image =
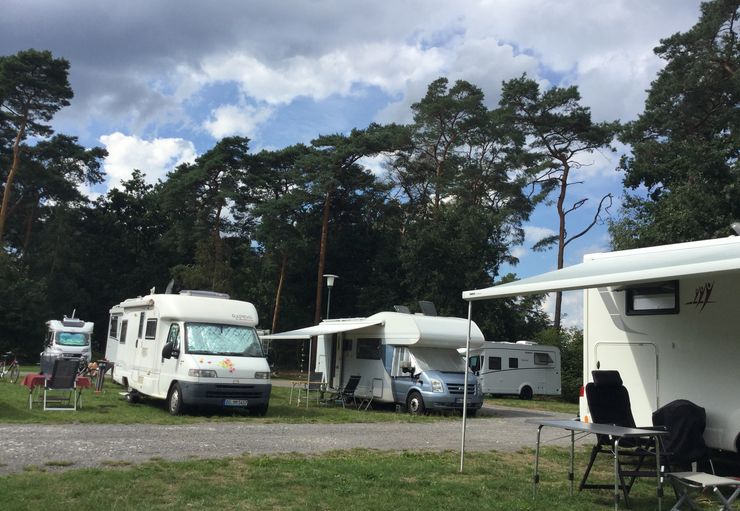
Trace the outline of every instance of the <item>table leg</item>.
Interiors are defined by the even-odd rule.
[[[574,437],[575,431],[571,430],[571,438],[570,461],[570,470],[568,475],[570,480],[570,495],[573,496],[574,484]]]
[[[619,503],[619,485],[620,481],[619,474],[618,447],[619,449],[619,438],[616,438],[614,442],[614,507],[615,511],[619,510],[618,509]]]
[[[533,480],[533,498],[535,498],[537,494],[538,485],[539,481],[539,475],[538,471],[539,465],[540,443],[542,425],[539,425],[537,432],[537,436],[535,458],[535,462]]]
[[[658,436],[654,436],[655,449],[656,461],[656,471],[657,487],[658,507],[658,511],[661,511],[662,507],[662,499],[663,495],[662,482],[662,476],[660,468],[660,442]]]

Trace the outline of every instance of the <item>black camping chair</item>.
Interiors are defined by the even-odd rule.
[[[344,386],[339,388],[331,398],[336,401],[341,401],[342,406],[344,407],[351,401],[353,405],[357,406],[355,395],[355,392],[358,386],[361,376],[357,375],[352,375]]]
[[[617,370],[604,371],[592,371],[593,381],[586,385],[585,392],[593,423],[608,424],[631,428],[636,427],[631,408],[629,394]],[[619,487],[624,495],[625,505],[629,507],[629,493],[637,477],[657,477],[656,470],[647,468],[652,464],[645,463],[645,459],[656,455],[648,442],[637,439],[624,439],[620,444],[618,464]],[[579,486],[579,490],[588,489],[614,489],[614,484],[589,483],[588,479],[598,454],[606,454],[613,463],[614,456],[614,440],[607,435],[597,435],[597,441],[592,449],[588,465]]]
[[[652,415],[653,425],[665,427],[670,434],[663,441],[661,452],[668,470],[690,470],[693,463],[706,462],[711,465],[709,450],[706,445],[703,436],[706,425],[706,414],[705,409],[684,398],[670,402],[657,410]]]
[[[46,378],[43,394],[43,408],[45,411],[52,410],[77,410],[77,398],[76,379],[80,360],[75,358],[58,358],[54,361],[50,377]]]

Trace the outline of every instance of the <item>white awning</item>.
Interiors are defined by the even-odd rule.
[[[504,284],[483,289],[463,291],[462,298],[469,301],[582,289],[629,285],[723,272],[740,271],[740,236],[721,239],[702,241],[591,255],[585,257],[585,262],[558,270]]]
[[[356,319],[340,320],[330,320],[322,322],[318,325],[270,335],[260,336],[261,339],[279,340],[282,339],[308,339],[315,336],[334,334],[344,332],[355,330],[377,325],[382,324],[383,320],[376,320],[361,318]]]

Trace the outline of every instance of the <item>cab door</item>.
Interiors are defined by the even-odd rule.
[[[177,378],[177,372],[179,365],[180,358],[182,355],[182,331],[180,323],[172,323],[169,327],[165,343],[158,347],[158,351],[157,355],[161,361],[158,387],[160,396],[166,397],[172,381]],[[168,343],[172,343],[173,347],[173,356],[168,359],[161,357],[162,346]]]

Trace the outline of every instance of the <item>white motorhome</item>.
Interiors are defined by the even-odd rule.
[[[559,347],[543,345],[528,341],[508,342],[498,342],[486,341],[481,349],[471,350],[469,366],[478,376],[479,385],[484,394],[514,394],[525,400],[532,399],[533,395],[561,395],[561,360]]]
[[[606,253],[586,255],[583,263],[552,272],[489,288],[464,292],[462,297],[468,301],[567,290],[584,290],[584,384],[592,380],[592,370],[617,369],[629,392],[634,417],[637,424],[651,424],[652,412],[675,399],[687,399],[706,409],[707,422],[704,437],[708,446],[727,451],[740,452],[740,395],[737,391],[739,380],[740,348],[740,236]],[[590,421],[590,415],[585,398],[581,397],[581,420]]]
[[[114,363],[113,380],[128,388],[127,398],[134,403],[142,395],[167,400],[170,413],[179,415],[185,406],[210,406],[247,408],[261,415],[266,414],[271,390],[270,371],[255,329],[258,322],[257,311],[251,303],[229,299],[225,294],[200,291],[183,291],[179,294],[155,294],[129,299],[111,308],[106,353],[106,358]]]
[[[421,414],[428,410],[462,410],[465,387],[465,364],[456,350],[466,346],[469,325],[466,319],[393,312],[380,312],[370,317],[326,320],[315,326],[263,337],[269,339],[309,339],[317,336],[318,343],[316,352],[315,371],[322,373],[325,383],[334,388],[344,386],[352,375],[360,376],[357,393],[372,399],[372,403],[395,403],[407,407],[412,414]],[[475,375],[468,373],[467,385],[468,399],[467,414],[473,416],[482,405],[482,395],[477,388]],[[483,344],[483,336],[476,324],[472,323],[470,345],[475,348]]]
[[[59,357],[70,357],[83,358],[89,361],[91,360],[91,342],[94,326],[93,322],[86,322],[80,319],[74,317],[74,312],[72,317],[65,317],[61,320],[51,320],[46,322],[47,330],[42,356],[51,359]]]

